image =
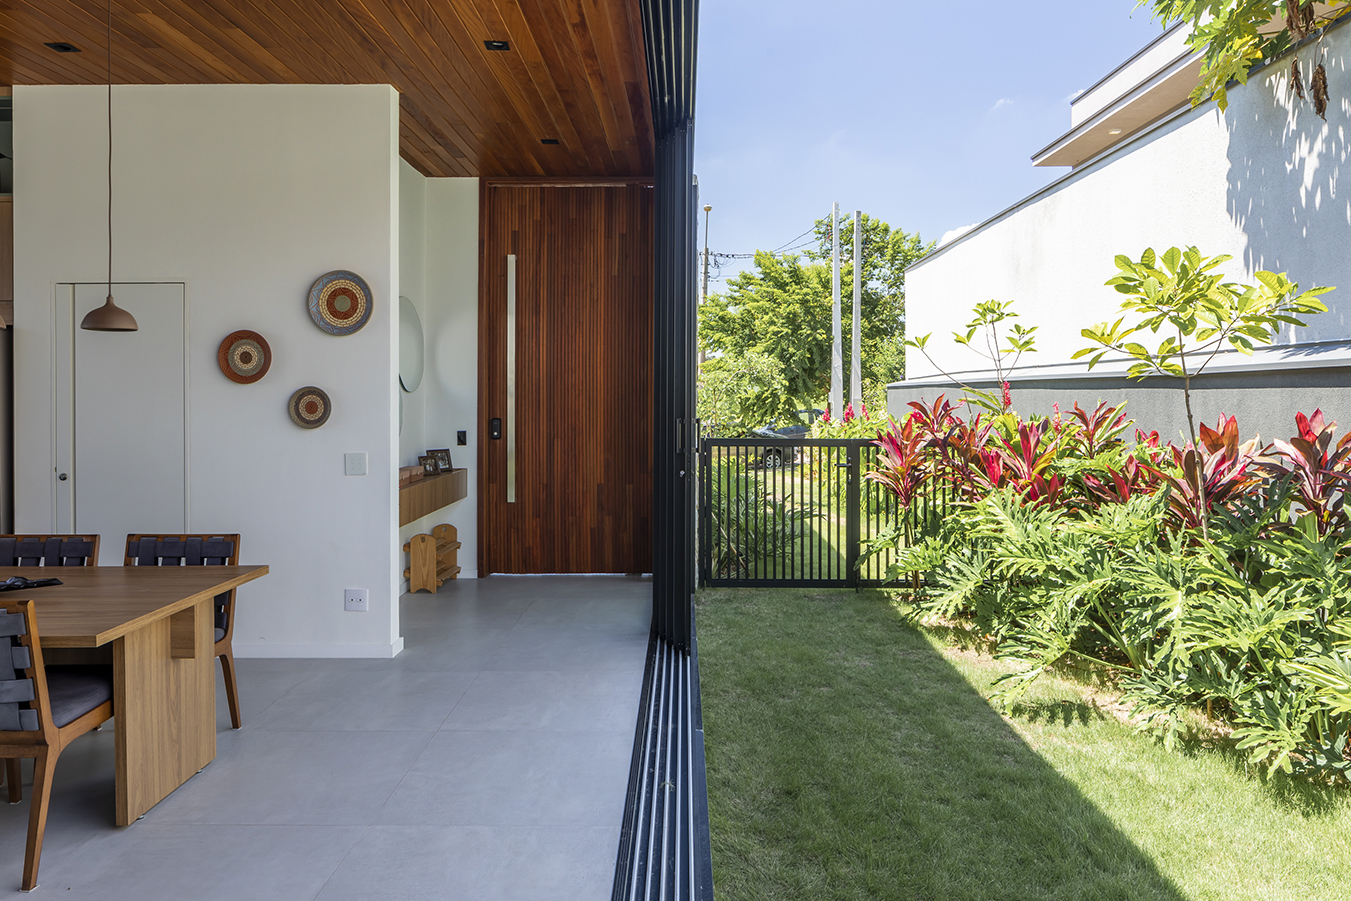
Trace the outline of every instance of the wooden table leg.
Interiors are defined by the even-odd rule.
[[[213,602],[209,599],[172,616],[164,617],[113,642],[116,767],[116,824],[129,825],[214,759],[216,751]]]

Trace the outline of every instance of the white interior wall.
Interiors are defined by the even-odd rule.
[[[478,180],[473,178],[426,178],[406,163],[401,163],[401,283],[421,316],[426,345],[424,377],[417,391],[404,394],[404,428],[400,440],[401,465],[414,465],[427,448],[450,447],[454,466],[468,468],[468,497],[400,528],[399,547],[412,536],[444,522],[455,526],[462,546],[459,552],[460,579],[477,577],[477,454],[476,450],[478,303]],[[466,430],[468,443],[457,447],[456,432]]]
[[[907,272],[908,334],[934,334],[928,352],[945,369],[955,372],[986,369],[978,355],[953,343],[950,333],[964,329],[974,303],[989,299],[1012,300],[1023,324],[1038,326],[1038,353],[1024,357],[1022,365],[1030,378],[1041,367],[1066,364],[1073,352],[1087,345],[1079,330],[1119,316],[1120,295],[1103,283],[1115,274],[1114,256],[1124,253],[1138,259],[1144,248],[1195,245],[1206,255],[1231,254],[1226,274],[1246,282],[1255,270],[1285,271],[1304,286],[1329,285],[1343,289],[1323,297],[1332,310],[1282,337],[1285,344],[1351,339],[1351,195],[1339,181],[1340,170],[1348,165],[1351,97],[1334,94],[1325,122],[1288,90],[1288,55],[1230,92],[1228,113],[1221,114],[1212,104],[1185,113],[1076,172],[923,260]],[[1332,30],[1324,41],[1329,80],[1346,79],[1351,26]],[[907,378],[933,376],[936,367],[914,350],[907,352]]]
[[[188,294],[190,530],[242,532],[242,563],[268,563],[271,574],[239,591],[234,644],[239,656],[389,656],[399,651],[396,465],[398,457],[396,361],[399,234],[398,95],[388,86],[215,86],[118,86],[113,89],[115,280],[184,280]],[[106,94],[99,87],[15,86],[13,102],[16,140],[15,233],[16,528],[38,532],[52,527],[52,308],[55,283],[101,280],[106,274]],[[373,288],[375,313],[366,327],[350,337],[333,337],[314,326],[305,307],[309,287],[318,276],[337,267],[359,272]],[[275,356],[268,375],[254,385],[236,385],[219,371],[215,354],[224,335],[245,327],[266,336]],[[292,391],[313,383],[333,400],[333,415],[323,428],[303,431],[290,421],[285,406]],[[370,613],[344,612],[343,589],[370,588]],[[345,477],[343,454],[367,452],[369,475]]]
[[[405,161],[400,160],[399,170],[400,226],[399,265],[401,293],[412,301],[423,324],[425,336],[428,298],[426,288],[426,178]],[[424,389],[425,381],[413,392],[400,391],[403,408],[403,422],[399,438],[399,466],[416,465],[418,456],[424,454],[428,445],[426,399],[429,391]]]

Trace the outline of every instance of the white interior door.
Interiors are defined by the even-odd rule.
[[[140,328],[134,332],[88,332],[77,327],[87,312],[105,302],[107,285],[60,286],[57,307],[57,335],[65,334],[64,347],[58,347],[56,380],[57,398],[56,522],[59,532],[100,533],[102,565],[121,565],[125,536],[129,532],[183,532],[188,526],[185,301],[185,286],[180,283],[114,284],[115,303],[134,314]]]

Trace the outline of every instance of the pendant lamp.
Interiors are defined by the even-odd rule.
[[[105,304],[89,312],[81,322],[81,329],[99,331],[137,331],[138,325],[133,315],[115,304],[112,289],[112,112],[111,99],[112,77],[112,0],[109,0],[107,24],[108,98],[108,223],[108,292]]]

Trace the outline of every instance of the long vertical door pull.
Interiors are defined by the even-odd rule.
[[[516,503],[516,341],[517,303],[516,254],[507,254],[506,376],[506,502]]]

